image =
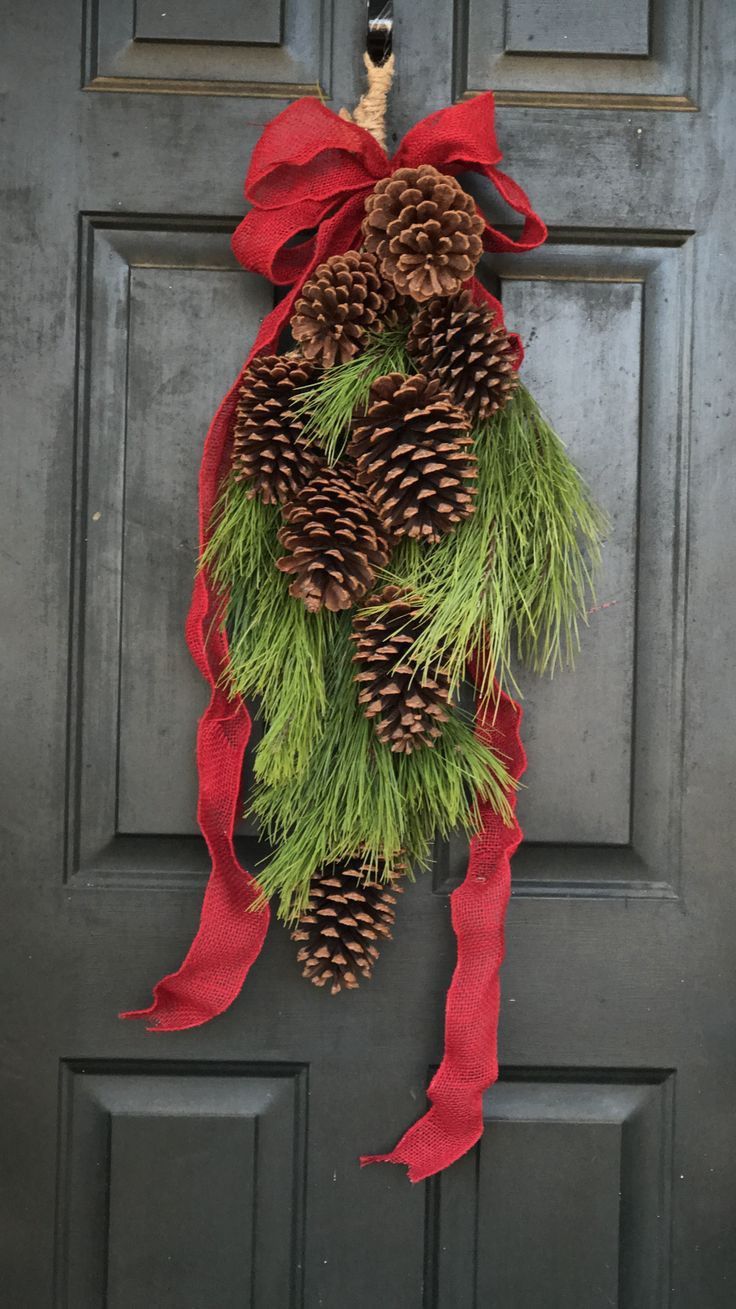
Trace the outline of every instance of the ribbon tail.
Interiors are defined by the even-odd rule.
[[[241,785],[243,761],[251,730],[251,720],[244,702],[227,697],[220,682],[227,665],[227,638],[219,623],[221,599],[204,570],[196,577],[187,624],[187,645],[201,673],[211,688],[211,698],[198,727],[197,762],[199,783],[198,820],[211,856],[211,871],[204,898],[198,931],[180,968],[157,982],[149,1008],[122,1012],[121,1019],[149,1019],[148,1029],[156,1032],[180,1030],[200,1025],[225,1011],[240,992],[247,973],[259,955],[267,931],[270,914],[267,904],[252,908],[261,891],[255,879],[239,865],[234,852],[233,833]],[[207,435],[200,469],[199,488],[200,546],[205,545],[223,472],[227,465],[239,378],[221,403]],[[289,316],[295,293],[291,293],[265,318],[241,374],[256,354],[274,348]]]
[[[269,923],[269,906],[252,909],[260,890],[255,879],[239,866],[234,852],[232,834],[241,777],[243,757],[251,729],[251,719],[242,703],[234,710],[220,690],[215,690],[210,704],[200,722],[198,734],[198,761],[200,781],[199,823],[211,854],[212,868],[204,898],[198,931],[180,968],[157,983],[152,1004],[147,1009],[122,1013],[121,1018],[149,1019],[148,1030],[160,1032],[179,1030],[202,1025],[228,1008],[239,993],[248,972],[260,953]]]
[[[474,170],[491,181],[499,194],[506,203],[525,218],[520,238],[513,238],[503,233],[486,221],[484,248],[489,251],[522,253],[532,250],[545,242],[548,234],[546,225],[533,208],[525,192],[513,179],[496,167],[480,163],[472,166]]]
[[[221,624],[222,598],[204,569],[197,573],[187,623],[187,647],[211,690],[211,697],[198,728],[197,761],[199,784],[198,819],[211,856],[211,869],[197,933],[180,968],[155,985],[153,1002],[147,1009],[127,1011],[119,1016],[125,1019],[150,1018],[149,1031],[172,1031],[200,1025],[225,1011],[237,996],[262,947],[271,914],[266,904],[253,908],[261,893],[257,881],[240,866],[234,852],[233,833],[242,778],[243,761],[252,726],[246,706],[239,698],[228,699],[221,685],[228,666],[227,638]],[[206,438],[199,475],[199,526],[200,554],[207,543],[214,506],[229,462],[234,412],[243,375],[253,357],[276,349],[304,280],[329,250],[347,250],[357,237],[363,205],[362,195],[352,198],[321,227],[310,260],[299,281],[264,319],[241,373],[219,407]]]
[[[466,879],[451,895],[451,917],[457,940],[457,961],[446,1003],[444,1056],[427,1092],[432,1107],[408,1130],[389,1154],[361,1156],[360,1165],[383,1162],[407,1165],[409,1180],[414,1184],[448,1167],[476,1144],[483,1132],[482,1094],[498,1079],[497,1037],[500,1002],[500,970],[504,954],[504,926],[511,890],[510,859],[523,837],[515,813],[510,827],[489,805],[482,806],[481,830],[472,838]],[[506,759],[510,774],[518,781],[527,763],[519,733],[522,709],[496,685],[494,695],[476,710],[476,733]],[[515,791],[507,797],[515,809]]]

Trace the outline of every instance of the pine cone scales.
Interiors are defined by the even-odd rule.
[[[356,647],[354,661],[358,670],[354,677],[360,687],[359,700],[367,717],[373,719],[378,739],[395,753],[412,754],[417,748],[434,745],[449,714],[449,679],[440,667],[419,670],[412,658],[412,648],[421,629],[418,606],[411,596],[396,586],[390,586],[373,596],[364,610],[354,618],[353,637]]]
[[[319,469],[323,462],[321,449],[305,437],[303,421],[295,405],[295,393],[312,380],[315,371],[313,365],[294,356],[263,355],[250,364],[239,389],[234,429],[232,460],[235,479],[249,482],[249,498],[258,495],[265,504],[282,503],[297,493]]]
[[[325,468],[283,509],[285,524],[278,532],[279,540],[288,553],[277,561],[277,567],[294,578],[289,588],[291,596],[303,601],[310,613],[324,607],[333,612],[347,609],[359,601],[374,585],[376,569],[387,562],[389,555],[386,533],[373,505],[361,489],[343,472]]]
[[[440,386],[439,381],[417,374],[407,377],[397,373],[379,378],[373,385],[365,414],[355,418],[349,451],[356,462],[358,480],[373,499],[386,526],[397,537],[406,536],[434,543],[473,512],[476,467],[467,415]]]
[[[345,362],[358,352],[368,331],[380,329],[388,298],[374,255],[349,249],[345,254],[332,256],[319,266],[304,286],[295,307],[291,323],[292,333],[307,359],[321,363],[325,367]]]
[[[400,868],[391,880],[379,880],[376,871],[358,859],[345,868],[331,868],[313,878],[308,905],[291,937],[295,942],[304,942],[297,954],[297,961],[304,964],[303,976],[320,988],[328,984],[333,995],[343,988],[355,989],[361,980],[369,980],[378,952],[377,941],[390,938],[395,916],[396,895],[402,890],[396,883]]]
[[[430,376],[436,377],[456,402],[463,405],[473,421],[484,421],[504,406],[518,385],[518,376],[513,363],[513,346],[505,329],[494,326],[494,315],[488,306],[474,304],[469,291],[450,298],[437,297],[426,303],[419,311],[410,330],[407,347],[419,367]]]
[[[421,302],[434,296],[454,294],[471,275],[481,255],[484,224],[473,200],[453,177],[442,174],[431,165],[425,163],[417,168],[401,168],[388,177],[380,180],[367,200],[363,231],[366,250],[376,254],[382,274],[402,292]]]

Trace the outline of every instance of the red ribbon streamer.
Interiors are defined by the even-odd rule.
[[[500,1002],[500,970],[504,954],[504,922],[511,891],[510,859],[523,837],[516,817],[509,827],[488,804],[482,806],[480,831],[471,839],[469,863],[464,881],[450,896],[452,924],[457,940],[457,962],[446,1000],[444,1058],[427,1091],[432,1107],[404,1135],[390,1154],[361,1157],[361,1165],[380,1162],[406,1164],[410,1181],[416,1183],[452,1164],[476,1144],[483,1132],[482,1096],[498,1077],[497,1037]],[[494,698],[476,706],[476,734],[504,757],[511,776],[518,781],[526,767],[526,758],[519,734],[522,709],[496,686]],[[515,811],[515,791],[507,796]]]
[[[547,230],[519,186],[496,167],[502,157],[494,133],[494,99],[490,92],[428,116],[408,132],[391,160],[365,129],[343,120],[316,100],[302,98],[268,124],[254,149],[244,191],[252,206],[233,236],[233,250],[243,266],[292,289],[264,320],[239,378],[221,403],[206,438],[199,479],[199,547],[205,547],[220,485],[228,466],[237,389],[252,357],[275,349],[299,291],[320,261],[358,245],[365,199],[377,181],[399,167],[431,163],[445,173],[477,172],[491,181],[502,198],[525,219],[520,239],[512,239],[485,221],[484,244],[486,250],[524,252],[544,242]],[[221,599],[204,569],[197,574],[187,624],[187,641],[194,660],[211,689],[211,698],[199,725],[197,743],[199,787],[198,820],[213,863],[197,932],[180,969],[157,982],[149,1008],[125,1012],[121,1017],[149,1019],[149,1030],[163,1032],[198,1026],[223,1012],[234,1001],[262,947],[269,921],[268,906],[253,910],[259,885],[234,857],[233,832],[251,721],[245,702],[225,696],[221,678],[227,666],[227,640],[217,621]],[[480,1133],[480,1089],[493,1081],[504,896],[491,897],[488,890],[508,878],[509,845],[500,852],[497,816],[484,811],[482,833],[473,841],[468,878],[452,898],[453,918],[458,934],[458,966],[448,1000],[445,1060],[430,1089],[434,1107],[403,1139],[391,1157],[409,1163],[413,1181],[441,1168],[472,1145]],[[501,695],[493,732],[495,746],[514,759],[522,748],[508,714],[519,708]],[[457,1038],[455,1011],[468,1015],[479,1035],[474,1044]],[[503,325],[501,304],[473,278],[473,297],[490,305]],[[478,1046],[477,1076],[469,1080],[465,1061]],[[465,912],[477,902],[482,909],[482,931]],[[524,354],[517,336],[517,367]],[[479,717],[478,730],[488,732],[488,724]]]

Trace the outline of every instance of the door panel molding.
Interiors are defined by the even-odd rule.
[[[273,290],[266,282],[241,270],[230,252],[229,237],[236,220],[86,215],[81,219],[76,496],[68,780],[69,805],[67,879],[84,884],[188,886],[205,875],[209,862],[196,825],[195,729],[206,693],[185,647],[182,625],[197,555],[196,482],[200,446],[217,402],[232,383],[261,318],[273,306]],[[257,854],[252,829],[241,826],[241,853],[247,862]]]
[[[453,97],[459,100],[493,87],[498,105],[516,105],[521,107],[698,111],[699,89],[701,0],[629,0],[625,6],[586,5],[574,0],[564,0],[569,13],[521,0],[454,0]]]
[[[176,1306],[184,1275],[192,1304],[208,1300],[216,1263],[219,1305],[261,1304],[300,1305],[304,1259],[304,1205],[307,1129],[308,1069],[306,1065],[226,1062],[63,1060],[60,1068],[59,1171],[56,1232],[56,1305],[67,1307],[103,1304],[118,1309],[145,1302]]]
[[[304,95],[331,96],[332,58],[335,0],[264,0],[258,5],[238,6],[235,12],[232,0],[191,0],[167,14],[165,7],[136,4],[134,0],[87,0],[84,19],[84,63],[82,89],[89,91],[242,96],[248,98],[297,98]],[[233,34],[229,40],[223,37],[229,29]]]
[[[492,1092],[484,1098],[484,1136],[471,1154],[429,1184],[427,1199],[426,1285],[428,1309],[472,1309],[473,1304],[619,1304],[631,1309],[652,1309],[669,1304],[669,1255],[672,1214],[672,1148],[676,1076],[671,1070],[505,1068]]]

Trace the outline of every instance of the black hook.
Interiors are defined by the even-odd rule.
[[[375,64],[382,64],[390,54],[392,47],[393,9],[392,0],[368,0],[368,17],[366,50]]]

